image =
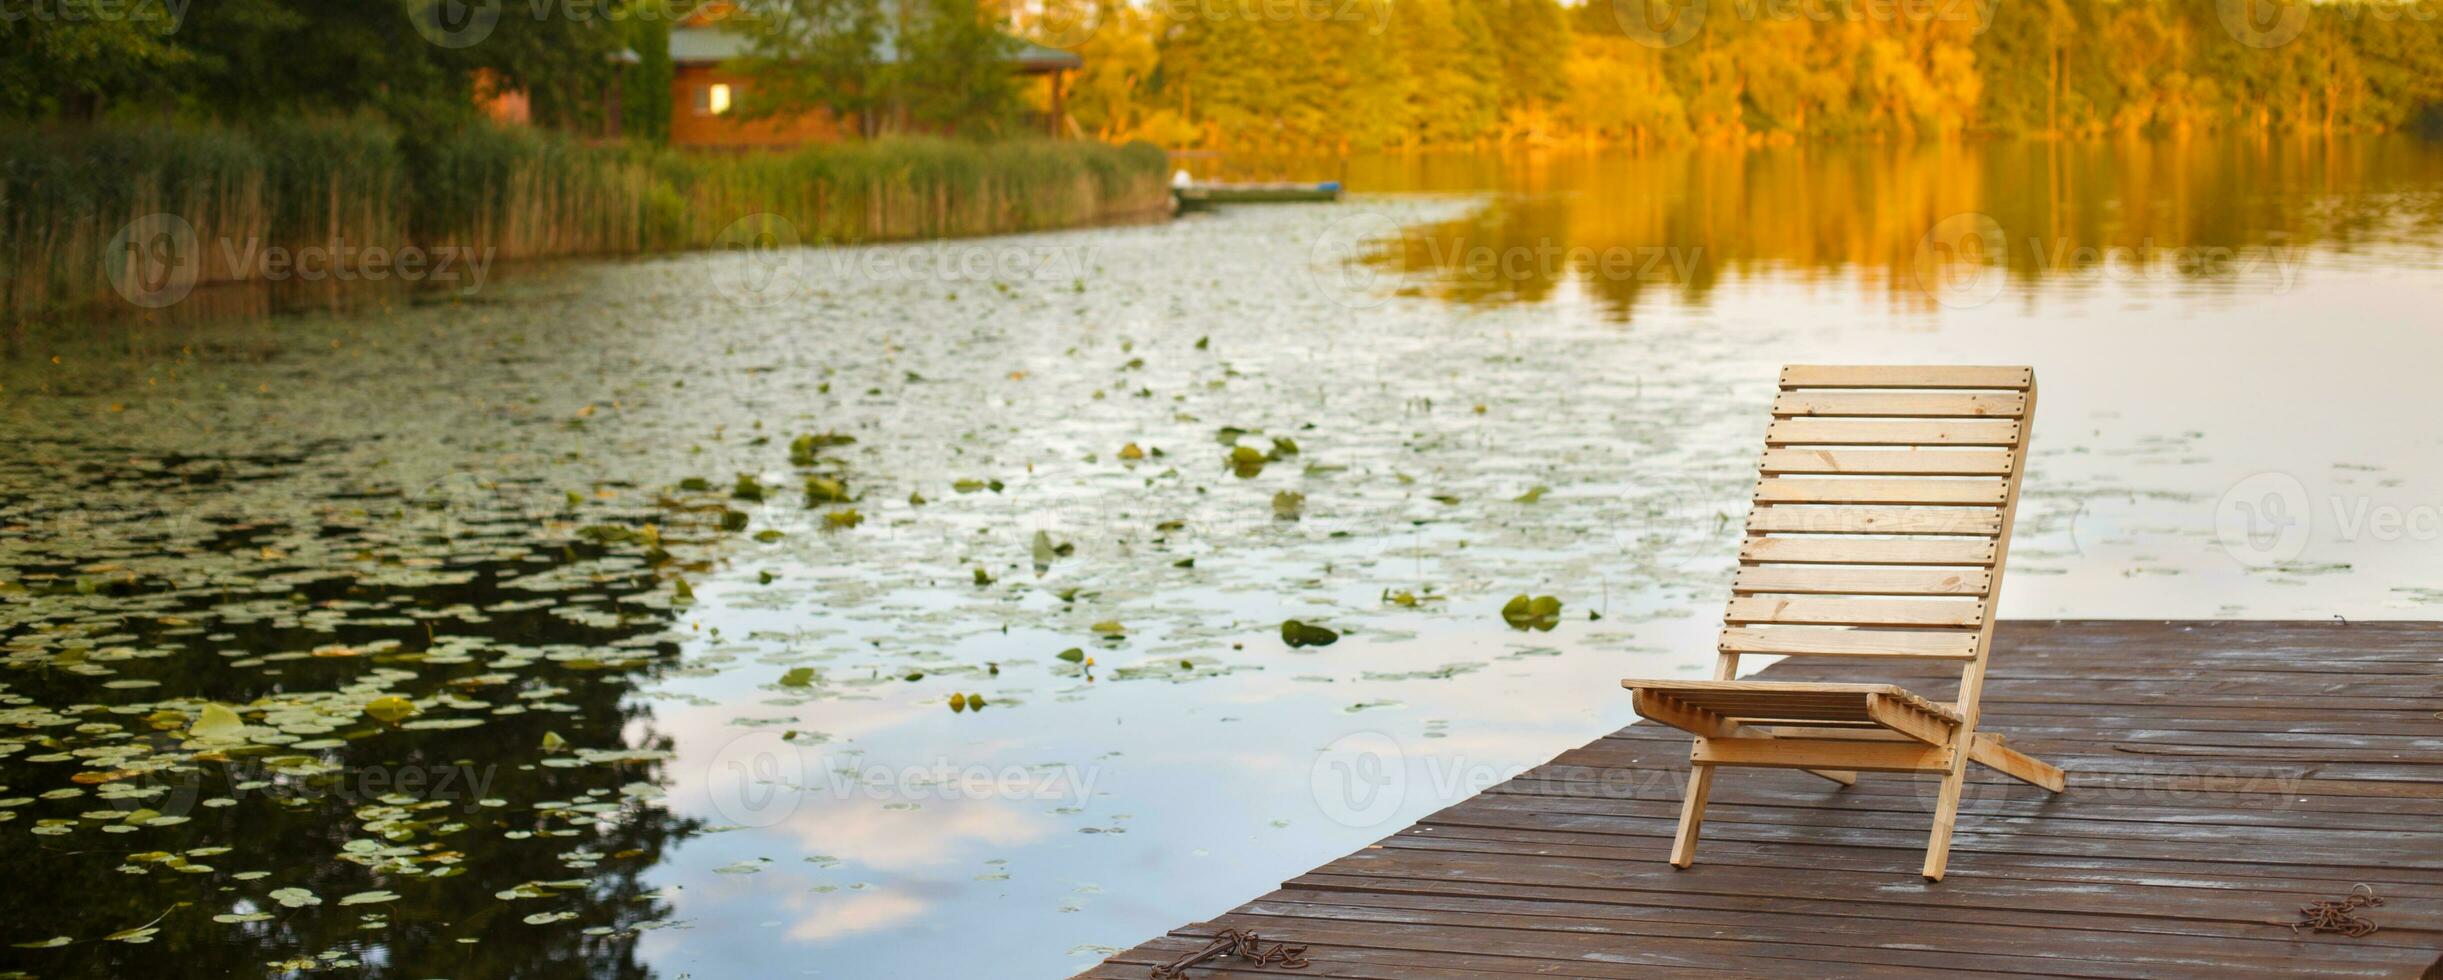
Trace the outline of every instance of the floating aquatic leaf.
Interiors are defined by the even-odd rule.
[[[377,698],[367,703],[363,710],[365,714],[385,723],[395,724],[418,713],[419,709],[416,704],[407,698],[392,695]]]
[[[1294,648],[1313,646],[1329,646],[1341,638],[1339,633],[1328,628],[1288,618],[1281,623],[1280,634],[1284,642]]]
[[[792,687],[802,687],[809,686],[814,680],[816,676],[815,668],[802,666],[789,669],[783,674],[778,683],[783,686]]]
[[[322,899],[311,891],[300,887],[285,887],[269,892],[269,898],[281,905],[290,908],[303,908],[322,904]]]
[[[1090,628],[1093,632],[1100,634],[1106,638],[1117,638],[1125,634],[1126,628],[1122,623],[1116,620],[1104,620],[1092,624]]]
[[[1118,452],[1117,457],[1124,461],[1138,461],[1145,458],[1145,451],[1137,444],[1132,442],[1123,446]]]
[[[1514,498],[1514,502],[1525,504],[1534,504],[1539,502],[1543,495],[1549,492],[1550,488],[1542,485],[1536,485],[1520,495]]]
[[[397,900],[400,896],[388,890],[374,890],[350,894],[340,899],[338,905],[349,906],[386,903]]]
[[[548,753],[557,753],[565,750],[568,744],[564,738],[555,731],[546,731],[541,738],[539,746],[542,751]]]
[[[1072,663],[1081,663],[1086,659],[1086,655],[1082,648],[1069,648],[1056,655],[1058,659]]]
[[[731,494],[732,498],[760,502],[766,498],[768,490],[758,482],[755,475],[742,473],[737,475]]]
[[[1243,478],[1250,478],[1260,475],[1265,465],[1269,460],[1263,452],[1248,446],[1238,446],[1233,448],[1224,460],[1236,476]]]
[[[246,738],[248,730],[241,717],[233,708],[217,703],[207,703],[203,708],[199,717],[189,729],[189,735],[194,738],[206,740],[236,740]]]
[[[1038,572],[1046,570],[1059,558],[1068,556],[1074,552],[1074,544],[1066,542],[1055,543],[1046,531],[1038,530],[1034,535],[1031,545],[1031,554],[1033,562]]]
[[[845,529],[854,528],[863,522],[863,515],[853,508],[829,512],[824,515],[825,526],[829,529]]]
[[[1302,493],[1291,491],[1279,491],[1272,496],[1272,506],[1276,519],[1295,520],[1301,518],[1307,497]]]
[[[801,467],[815,465],[818,450],[852,444],[856,441],[853,437],[834,433],[818,434],[802,434],[791,441],[789,448],[792,464]]]
[[[1512,628],[1549,631],[1557,625],[1562,603],[1555,596],[1530,597],[1522,593],[1505,604],[1501,611],[1502,617]]]
[[[56,936],[48,939],[11,944],[15,948],[35,949],[46,948],[52,948],[69,945],[75,941],[71,937],[65,936]]]
[[[821,476],[808,476],[805,482],[805,499],[809,508],[820,504],[845,502],[849,500],[849,494],[844,482],[833,478]]]

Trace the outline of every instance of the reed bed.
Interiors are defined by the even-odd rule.
[[[24,316],[108,300],[136,265],[124,255],[171,215],[193,230],[191,271],[197,285],[293,276],[272,256],[318,249],[345,265],[380,263],[408,248],[488,250],[495,259],[525,259],[694,249],[718,245],[739,226],[785,229],[803,244],[828,244],[998,234],[1100,223],[1158,213],[1167,203],[1164,155],[1150,145],[1040,140],[985,142],[910,137],[751,155],[686,153],[631,144],[589,144],[538,130],[477,126],[435,135],[404,133],[373,119],[298,119],[246,129],[172,125],[119,126],[0,134],[0,310]]]

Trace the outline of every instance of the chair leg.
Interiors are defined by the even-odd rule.
[[[1714,766],[1705,764],[1692,764],[1679,823],[1669,861],[1676,868],[1685,869],[1693,863],[1693,856],[1714,774]]]
[[[1940,881],[1944,874],[1958,805],[1965,782],[1964,765],[1955,764],[1943,781],[1934,812],[1933,823],[1922,872],[1923,877],[1932,881]]]
[[[2067,788],[2063,770],[2007,747],[1999,736],[1979,732],[1971,744],[1970,760],[2020,780],[2044,788],[2053,793],[2061,793]]]

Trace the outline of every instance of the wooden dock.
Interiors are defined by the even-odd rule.
[[[1850,789],[1796,771],[1732,770],[1717,776],[1695,867],[1677,872],[1666,863],[1690,750],[1688,734],[1644,722],[1605,736],[1236,908],[1116,955],[1082,977],[1139,978],[1230,927],[1309,947],[1304,971],[1198,966],[1191,977],[1732,976],[1836,977],[1918,972],[2095,976],[2443,976],[2443,623],[2069,621],[2004,623],[1998,632],[1980,727],[2068,771],[2069,791],[2060,797],[1972,766],[1946,881],[1920,878],[1934,778],[1865,775]],[[2363,911],[2381,930],[2363,937],[2293,932],[2302,903],[2342,899],[2363,882],[2384,901]],[[1927,662],[1876,671],[1928,697],[1949,697],[1958,666]],[[1785,660],[1761,673],[1774,680],[1860,680],[1856,662]]]

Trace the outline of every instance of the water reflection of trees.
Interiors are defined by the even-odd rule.
[[[538,658],[509,681],[478,680],[501,651],[552,646],[604,650],[626,640],[617,656],[656,662],[676,652],[666,645],[633,645],[667,621],[650,611],[591,626],[536,605],[530,577],[556,563],[593,561],[599,548],[548,544],[506,523],[465,528],[467,536],[524,545],[443,566],[475,575],[461,585],[379,586],[341,570],[298,586],[286,599],[300,609],[354,609],[335,628],[309,622],[213,621],[229,587],[181,592],[146,579],[86,594],[27,575],[30,593],[3,639],[19,639],[32,621],[107,618],[125,646],[183,648],[169,656],[119,662],[106,679],[46,668],[13,671],[8,691],[55,710],[185,696],[236,705],[289,692],[343,689],[377,668],[406,668],[419,675],[390,688],[419,701],[448,690],[462,703],[447,715],[483,717],[476,728],[393,731],[365,718],[331,734],[346,744],[309,753],[340,768],[336,776],[280,777],[260,756],[213,760],[153,780],[167,791],[139,805],[190,818],[189,823],[104,834],[92,820],[57,838],[26,833],[35,818],[71,818],[116,805],[90,796],[29,804],[6,826],[9,888],[0,897],[11,943],[68,935],[79,942],[56,949],[14,951],[20,966],[59,976],[236,976],[332,950],[361,963],[352,976],[649,978],[635,948],[638,926],[668,917],[671,906],[648,889],[642,875],[698,823],[623,794],[622,786],[663,782],[660,762],[549,766],[546,737],[569,746],[668,750],[670,739],[651,730],[652,710],[629,694],[655,667],[568,665]],[[8,796],[66,787],[71,766],[27,761],[23,752],[0,760]],[[353,840],[408,847],[424,874],[387,873],[340,858]],[[384,548],[382,521],[305,530],[364,560]],[[364,656],[283,660],[275,670],[230,667],[226,652],[301,651],[336,646],[375,651]],[[230,849],[190,859],[213,870],[191,874],[129,855],[204,847]],[[416,662],[438,640],[471,641],[484,654],[455,665]],[[615,597],[649,586],[650,572],[592,576],[586,590]],[[322,904],[284,909],[263,896],[285,886],[310,889]],[[588,882],[525,900],[497,896],[526,882]],[[144,944],[102,940],[103,935],[152,921],[160,931]],[[537,810],[544,801],[618,803],[611,813]],[[395,902],[341,906],[341,897],[382,888],[397,893]],[[104,689],[101,680],[151,680],[159,686],[131,691]],[[271,912],[265,921],[219,923],[217,913]],[[491,713],[463,702],[527,706],[521,713]],[[412,792],[394,781],[408,771],[426,779]],[[566,918],[530,925],[534,913],[567,913]],[[432,630],[400,612],[431,613]],[[175,750],[176,730],[152,737]],[[194,805],[232,795],[236,806]],[[232,877],[247,871],[271,872],[257,881]],[[482,612],[443,618],[449,608]]]
[[[1352,182],[1362,190],[1466,191],[1498,188],[1507,194],[1465,218],[1417,227],[1375,260],[1414,276],[1424,292],[1466,304],[1538,303],[1573,282],[1611,316],[1626,321],[1651,289],[1700,306],[1725,279],[1741,276],[1851,277],[1909,307],[1933,307],[1928,264],[1989,263],[2018,285],[2092,278],[2108,266],[2164,282],[2241,286],[2309,248],[2341,254],[2400,244],[2426,248],[2443,222],[2443,148],[2404,136],[2365,138],[1963,142],[1825,145],[1646,153],[1553,153],[1491,157],[1382,157],[1352,165]],[[1941,238],[1971,215],[2000,248],[1957,250]]]

